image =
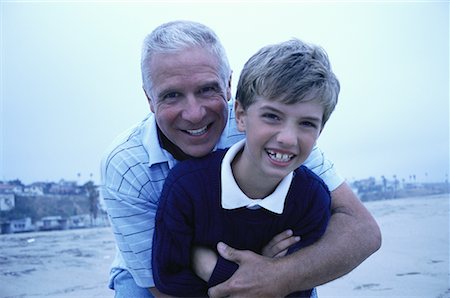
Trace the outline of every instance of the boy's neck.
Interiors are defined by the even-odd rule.
[[[244,194],[251,199],[263,199],[271,194],[276,188],[280,182],[280,180],[259,179],[262,178],[254,174],[254,171],[248,168],[243,160],[243,152],[244,148],[239,151],[234,158],[231,164],[232,173],[235,180],[237,184]]]

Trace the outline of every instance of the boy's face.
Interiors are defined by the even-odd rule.
[[[261,179],[271,179],[280,180],[303,163],[309,155],[322,129],[322,120],[324,109],[321,105],[314,101],[303,102],[292,104],[286,104],[275,101],[269,100],[263,97],[257,97],[257,100],[244,111],[241,106],[236,100],[236,118],[239,130],[246,133],[246,143],[241,157],[247,169],[252,169],[252,175],[260,175]]]

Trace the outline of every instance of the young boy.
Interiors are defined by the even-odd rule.
[[[332,71],[326,53],[320,48],[294,39],[278,44],[264,47],[248,60],[241,74],[237,89],[235,108],[235,113],[238,129],[246,134],[246,139],[225,150],[219,150],[203,158],[190,160],[178,164],[170,173],[166,180],[156,217],[152,263],[156,286],[161,292],[176,296],[206,296],[208,288],[226,280],[237,270],[238,265],[217,256],[217,261],[206,282],[197,276],[191,266],[191,246],[203,246],[215,251],[218,242],[222,241],[235,248],[252,250],[257,253],[276,235],[290,228],[301,240],[289,248],[288,254],[311,244],[319,239],[325,231],[330,215],[330,194],[322,180],[301,164],[308,156],[336,105],[339,91],[339,83]],[[297,297],[311,297],[312,290],[291,293]]]

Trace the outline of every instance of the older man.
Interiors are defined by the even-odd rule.
[[[154,287],[151,265],[152,243],[155,214],[163,184],[169,170],[179,161],[189,158],[201,157],[216,149],[229,147],[244,137],[236,129],[231,108],[231,70],[223,47],[214,32],[206,26],[193,22],[177,21],[164,24],[155,29],[144,41],[141,64],[143,85],[152,113],[145,119],[116,140],[102,162],[102,193],[112,225],[118,249],[111,271],[110,287],[116,291],[116,297],[144,297],[159,294]],[[381,239],[377,224],[348,186],[336,173],[331,162],[327,160],[319,149],[315,148],[305,164],[326,182],[332,194],[332,216],[326,234],[319,242],[294,254],[279,258],[268,258],[246,251],[239,251],[221,244],[217,250],[222,256],[239,264],[239,269],[228,281],[210,289],[209,294],[214,297],[231,296],[277,296],[314,287],[346,274],[379,248]],[[287,232],[276,237],[267,247],[277,255],[297,239]],[[209,254],[199,249],[193,260],[197,270],[201,270],[201,259]]]

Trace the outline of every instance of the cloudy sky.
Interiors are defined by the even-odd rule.
[[[334,163],[341,174],[349,180],[394,175],[407,181],[413,173],[419,180],[444,181],[449,171],[449,5],[447,1],[382,2],[321,2],[277,1],[179,2],[41,1],[1,1],[1,31],[0,180],[20,179],[26,183],[41,181],[76,180],[79,172],[83,181],[91,177],[99,182],[99,162],[104,151],[116,135],[144,117],[149,111],[141,85],[139,64],[141,44],[144,36],[161,23],[177,19],[187,19],[202,22],[215,30],[226,48],[234,73],[234,90],[241,70],[246,60],[262,46],[296,37],[322,46],[328,52],[333,68],[341,83],[340,103],[319,140],[319,145]]]

